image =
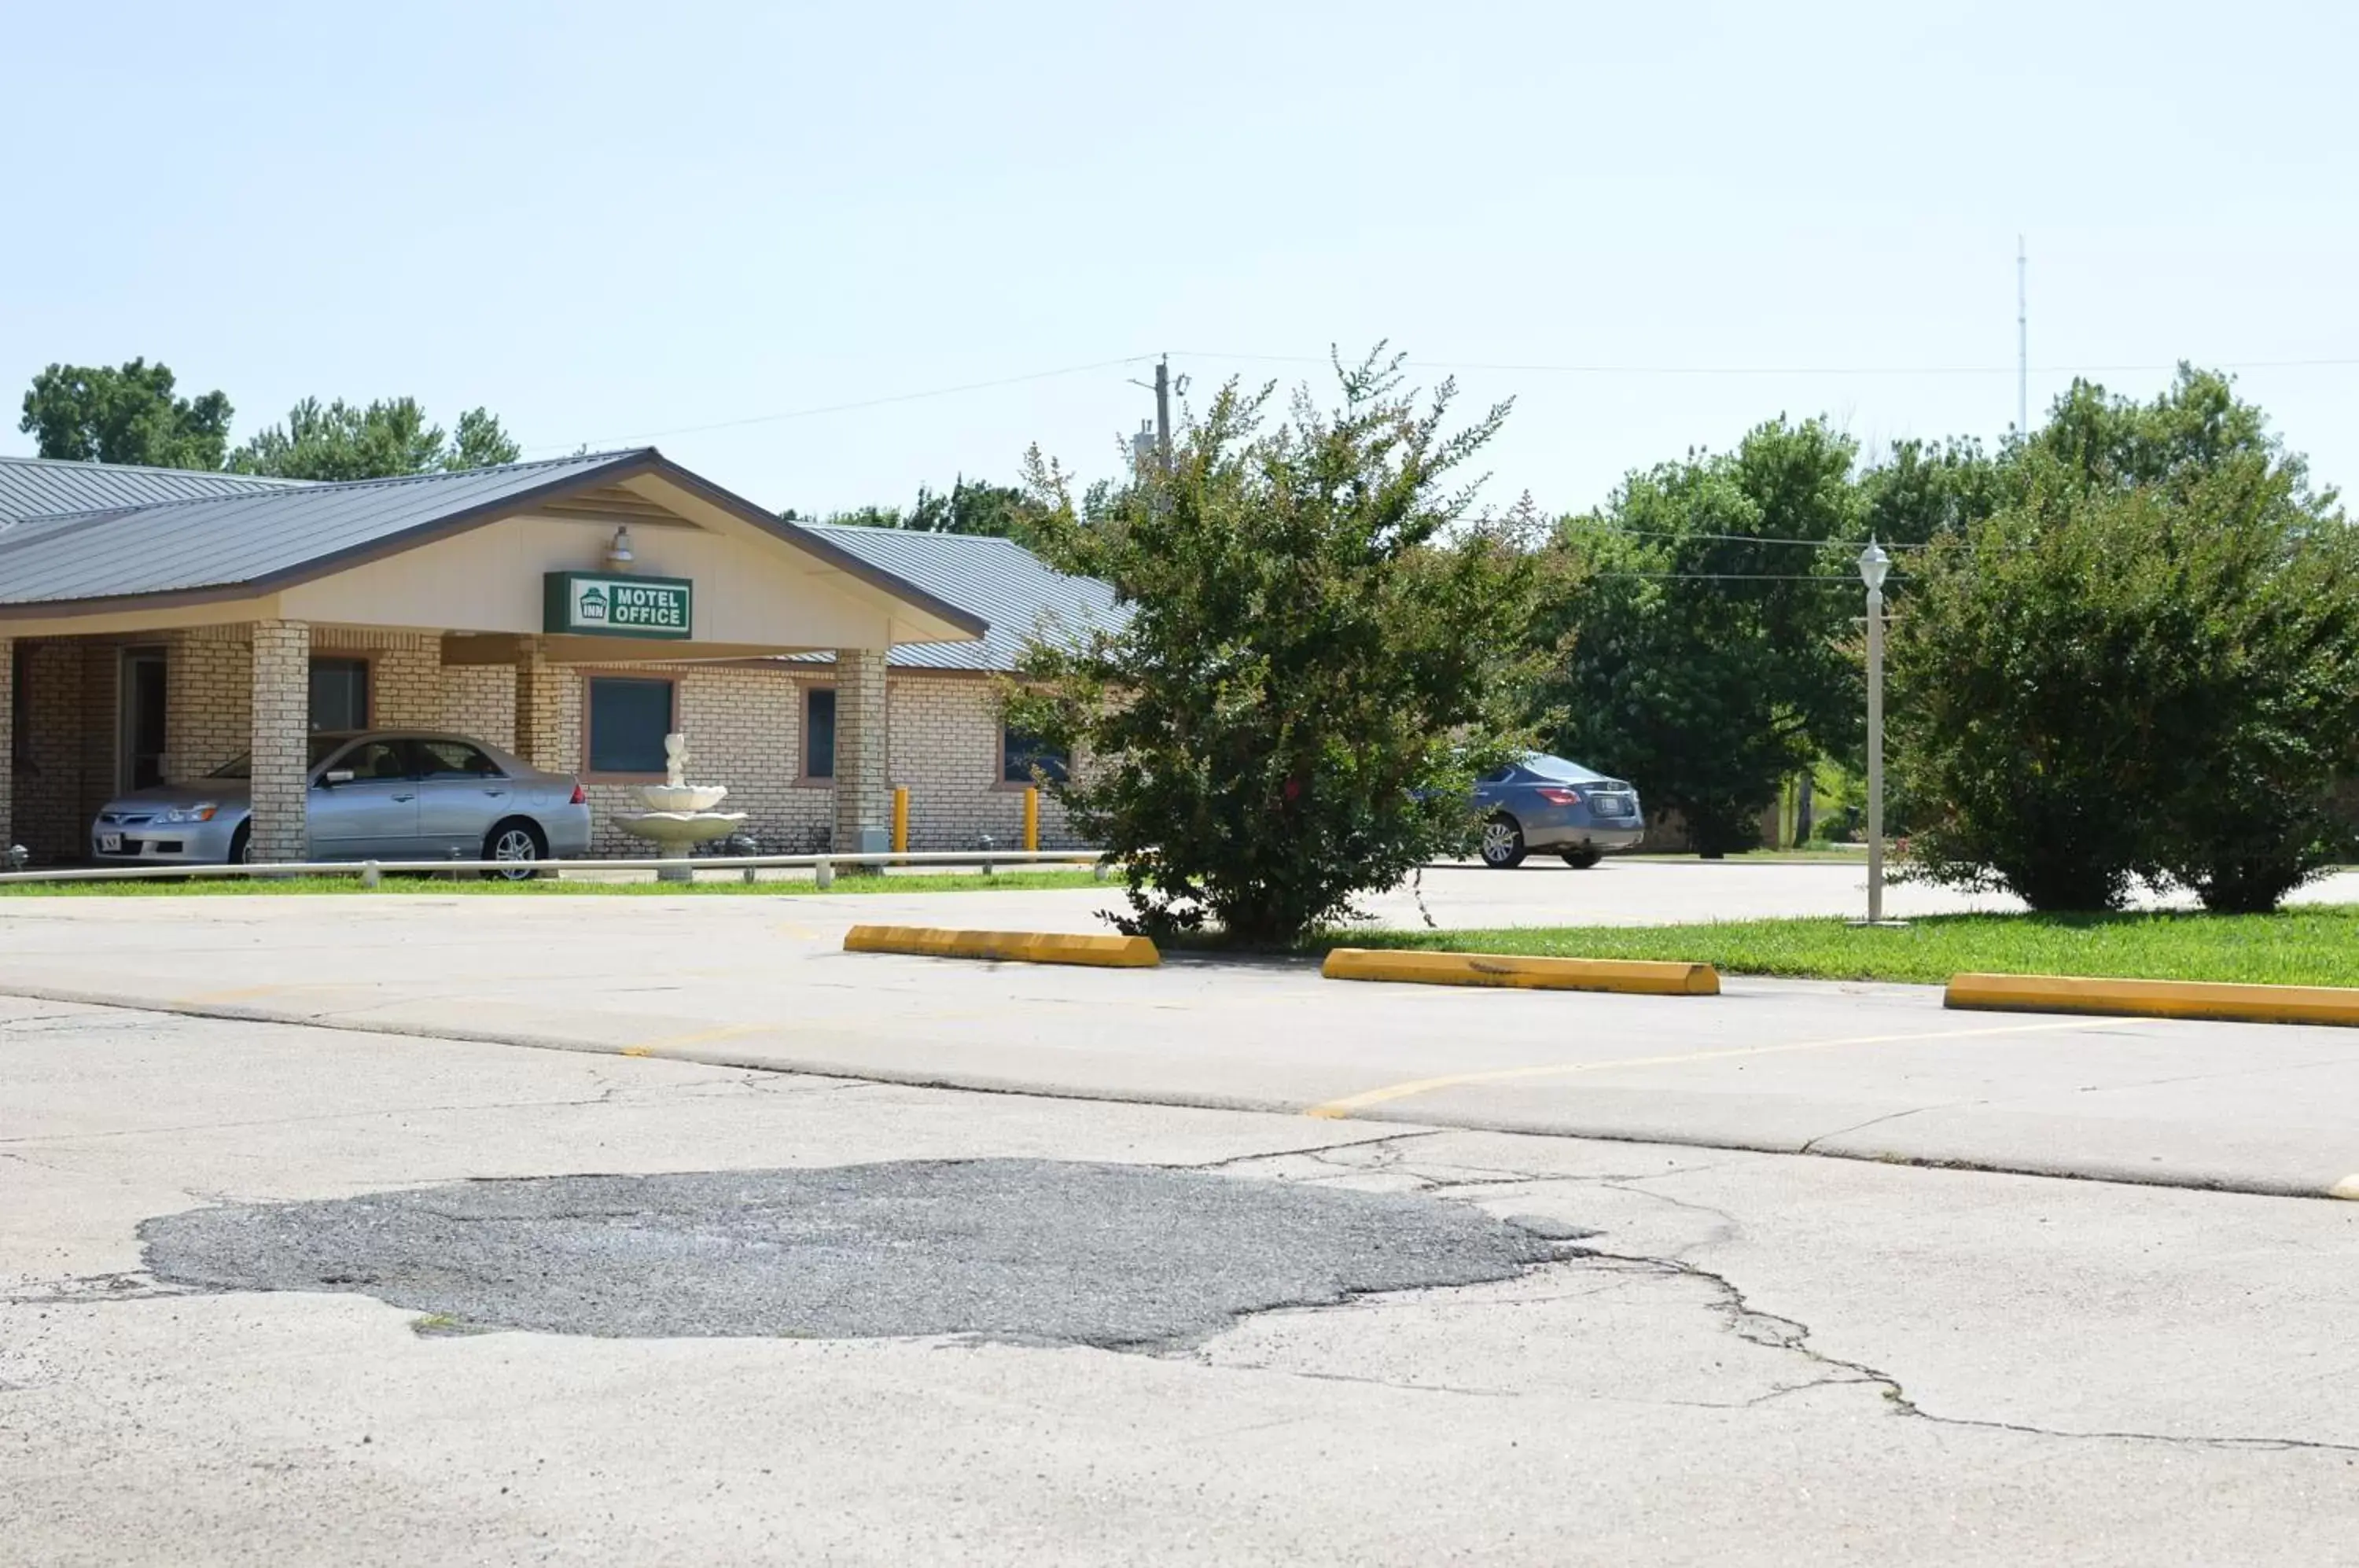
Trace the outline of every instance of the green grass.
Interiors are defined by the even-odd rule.
[[[2265,916],[2156,913],[2093,916],[1962,915],[1921,919],[1902,929],[1856,929],[1837,919],[1768,920],[1659,927],[1589,927],[1422,931],[1331,931],[1315,945],[1403,948],[1710,963],[1727,973],[1810,978],[1940,984],[1956,973],[1977,972],[2359,986],[2359,905],[2306,907]]]
[[[735,873],[710,873],[691,884],[660,883],[649,877],[622,881],[548,878],[527,882],[486,881],[471,873],[457,881],[443,876],[386,876],[378,889],[363,889],[357,876],[270,878],[226,877],[0,884],[0,897],[190,897],[308,894],[362,896],[422,894],[508,896],[770,896],[828,897],[850,894],[1009,891],[1086,887],[1094,880],[1089,869],[1008,870],[989,877],[969,872],[860,877],[839,873],[833,887],[822,890],[808,878],[772,878],[747,884]]]

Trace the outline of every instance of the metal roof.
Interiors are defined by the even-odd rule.
[[[170,469],[27,457],[0,456],[0,528],[24,518],[289,487],[304,482],[220,472]]]
[[[337,484],[305,485],[29,519],[0,532],[0,605],[114,599],[255,586],[331,566],[339,557],[373,550],[413,532],[438,532],[484,510],[512,506],[593,473],[637,461],[645,452],[579,456],[483,469]]]
[[[804,524],[799,527],[867,562],[987,620],[990,626],[980,641],[899,645],[892,649],[888,660],[893,667],[976,671],[1012,671],[1025,646],[1036,634],[1047,641],[1070,643],[1089,628],[1116,629],[1126,618],[1110,585],[1098,580],[1060,574],[1019,544],[1001,538],[845,525]],[[799,662],[825,661],[828,654],[799,656]]]

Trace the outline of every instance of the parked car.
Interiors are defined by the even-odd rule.
[[[540,771],[499,748],[463,735],[431,732],[379,730],[317,733],[309,737],[308,858],[313,861],[478,859],[516,863],[516,870],[494,874],[519,880],[534,876],[530,863],[582,855],[591,844],[591,817],[582,786],[571,777]],[[104,865],[226,864],[250,858],[250,759],[241,755],[197,781],[145,789],[109,801],[92,824],[92,858]]]
[[[1504,869],[1518,866],[1532,850],[1555,852],[1577,870],[1593,867],[1604,854],[1636,848],[1646,831],[1640,800],[1633,786],[1560,757],[1531,753],[1478,780],[1474,800],[1484,819],[1480,852],[1485,866]]]

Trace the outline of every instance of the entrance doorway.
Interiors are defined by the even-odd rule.
[[[163,783],[166,746],[167,688],[166,653],[161,648],[137,648],[123,650],[118,685],[118,789],[125,791],[148,788]]]

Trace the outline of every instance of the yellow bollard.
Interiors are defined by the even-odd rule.
[[[905,786],[894,788],[891,849],[897,856],[908,854],[908,789]]]
[[[1025,791],[1023,831],[1023,847],[1027,852],[1037,852],[1038,848],[1038,790],[1037,786],[1028,786]]]

